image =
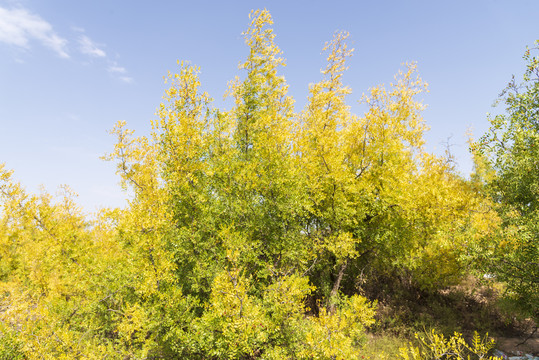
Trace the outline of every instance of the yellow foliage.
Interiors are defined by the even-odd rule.
[[[327,311],[325,308],[321,308],[318,317],[311,318],[308,325],[305,340],[305,347],[299,354],[300,358],[315,359],[338,359],[342,360],[359,358],[365,341],[365,327],[374,324],[375,304],[370,304],[363,296],[355,295],[345,301],[341,308],[332,313]]]
[[[455,332],[453,336],[447,338],[442,335],[432,330],[422,336],[416,334],[416,339],[420,342],[418,347],[410,345],[408,348],[401,348],[401,358],[405,360],[426,360],[443,359],[467,360],[478,359],[495,360],[502,359],[498,357],[488,356],[488,352],[494,347],[494,341],[486,335],[482,339],[476,331],[473,337],[469,343],[464,340],[462,334]]]
[[[210,96],[201,90],[200,68],[181,61],[179,74],[169,73],[164,80],[169,86],[156,112],[150,136],[137,136],[120,120],[110,132],[118,139],[114,150],[103,158],[115,161],[123,186],[132,195],[126,209],[103,209],[90,221],[75,204],[73,192],[65,187],[58,200],[46,193],[29,195],[0,164],[0,330],[1,347],[20,343],[19,353],[30,358],[188,358],[349,359],[361,357],[365,328],[373,324],[376,305],[358,295],[346,296],[339,292],[347,280],[346,294],[359,290],[354,282],[360,268],[405,269],[423,287],[440,288],[457,280],[463,271],[468,250],[492,232],[500,220],[488,210],[491,204],[482,197],[480,181],[466,181],[456,174],[449,161],[425,152],[423,135],[427,128],[421,116],[424,105],[415,98],[427,89],[413,62],[396,75],[394,85],[372,87],[360,100],[368,108],[362,116],[354,115],[346,101],[352,90],[343,82],[347,59],[354,53],[347,45],[348,32],[339,32],[323,47],[328,57],[322,80],[309,86],[308,104],[297,114],[285,80],[278,72],[286,64],[276,43],[269,11],[252,11],[250,28],[243,34],[250,51],[247,59],[238,66],[245,74],[229,83],[228,93],[234,106],[225,112],[214,108]],[[448,341],[432,334],[433,343],[460,349],[468,346],[457,338]],[[422,356],[413,347],[406,356]],[[322,299],[314,308],[312,299]],[[472,349],[482,351],[480,342]]]

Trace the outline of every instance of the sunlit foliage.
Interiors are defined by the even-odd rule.
[[[524,58],[527,63],[522,84],[518,84],[513,78],[498,100],[505,105],[506,113],[490,118],[491,128],[472,148],[481,166],[482,178],[502,220],[501,230],[493,237],[489,237],[482,254],[488,271],[507,284],[507,297],[524,315],[539,319],[539,200],[539,58],[533,55],[539,48],[526,49]]]
[[[116,162],[123,186],[134,194],[125,209],[103,210],[94,220],[86,220],[67,189],[56,203],[48,194],[28,195],[3,167],[1,173],[2,215],[0,233],[0,350],[12,352],[13,357],[69,359],[75,358],[304,359],[348,359],[361,358],[365,329],[373,324],[376,305],[360,295],[364,271],[394,274],[424,289],[435,290],[456,283],[467,270],[468,250],[491,231],[496,220],[487,210],[477,186],[457,175],[449,160],[425,152],[421,96],[427,86],[418,75],[415,64],[407,64],[390,85],[372,87],[360,100],[367,110],[363,115],[354,115],[346,101],[352,90],[343,84],[347,58],[352,55],[345,32],[338,33],[324,48],[328,60],[320,81],[311,85],[306,108],[297,113],[281,70],[285,64],[271,28],[272,20],[268,11],[254,11],[244,37],[250,52],[240,67],[242,76],[230,82],[227,94],[233,105],[227,110],[215,108],[209,95],[202,91],[198,67],[182,62],[178,73],[169,73],[163,102],[158,108],[150,137],[138,137],[120,121],[111,132],[118,139],[114,150],[104,158]]]
[[[493,349],[495,344],[494,340],[486,335],[482,338],[476,331],[471,339],[468,343],[460,333],[455,333],[451,336],[447,337],[432,330],[422,335],[416,334],[418,346],[411,345],[407,348],[401,348],[401,359],[406,360],[433,360],[437,359],[460,360],[498,360],[502,357],[488,356],[489,352]]]

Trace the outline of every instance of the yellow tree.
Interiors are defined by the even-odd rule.
[[[231,82],[227,93],[234,105],[227,111],[214,108],[210,96],[202,91],[198,67],[181,62],[179,74],[169,73],[165,80],[170,84],[157,111],[150,137],[138,137],[120,121],[112,131],[118,142],[106,159],[115,161],[123,186],[133,194],[126,209],[106,210],[88,222],[68,194],[55,203],[49,195],[31,196],[10,179],[11,174],[1,168],[2,213],[0,233],[0,322],[0,352],[9,348],[13,356],[64,358],[111,358],[270,359],[346,359],[360,356],[365,327],[373,323],[374,306],[358,293],[363,272],[392,272],[409,276],[411,282],[436,289],[458,280],[463,270],[466,246],[471,246],[496,222],[480,211],[483,204],[474,185],[460,178],[446,161],[423,150],[423,132],[427,129],[420,115],[423,107],[417,96],[427,88],[411,63],[389,88],[374,86],[362,99],[368,110],[361,116],[352,114],[345,100],[352,92],[343,82],[347,59],[353,52],[346,45],[347,33],[339,33],[325,46],[328,56],[323,79],[309,88],[309,101],[304,111],[295,114],[285,79],[278,73],[285,64],[271,28],[272,18],[266,10],[252,12],[249,29],[243,34],[250,53],[240,67],[244,75]]]
[[[368,109],[362,116],[352,115],[345,99],[352,91],[342,83],[346,58],[352,54],[345,41],[348,34],[339,32],[325,48],[329,52],[327,67],[323,70],[324,80],[311,86],[308,104],[300,117],[297,151],[307,186],[309,200],[307,204],[308,216],[305,225],[305,232],[317,250],[318,267],[313,269],[311,278],[319,288],[318,296],[325,297],[329,310],[333,311],[344,278],[348,276],[349,292],[358,290],[351,287],[365,269],[395,271],[412,276],[412,281],[423,287],[439,288],[458,281],[465,270],[465,248],[479,238],[472,234],[484,233],[489,226],[495,223],[491,213],[484,212],[484,201],[475,189],[457,174],[449,161],[425,152],[423,135],[427,128],[420,114],[424,107],[416,98],[428,87],[417,74],[416,64],[407,64],[405,72],[399,72],[388,90],[383,86],[372,87],[361,101]]]
[[[76,356],[97,357],[100,353],[107,352],[110,344],[103,340],[115,332],[119,350],[128,346],[117,332],[117,326],[126,318],[116,315],[121,301],[117,295],[129,282],[128,276],[134,272],[122,261],[126,254],[113,237],[113,222],[106,220],[115,218],[104,214],[95,222],[87,221],[73,199],[74,195],[68,188],[64,188],[58,200],[44,192],[40,195],[28,195],[20,185],[11,179],[11,173],[2,167],[0,171],[0,191],[2,210],[0,237],[0,254],[2,261],[2,273],[0,278],[1,298],[0,324],[4,339],[6,334],[13,334],[17,340],[19,355],[25,354],[32,358],[72,358]],[[4,355],[10,358],[19,356],[14,352]]]

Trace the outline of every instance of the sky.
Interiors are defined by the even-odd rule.
[[[296,100],[296,110],[300,111],[306,102],[309,84],[320,80],[325,61],[321,49],[337,30],[350,32],[350,44],[355,50],[343,82],[354,90],[348,99],[352,109],[362,114],[357,102],[370,87],[391,82],[395,73],[407,62],[416,61],[421,76],[429,85],[429,91],[419,98],[428,107],[422,114],[430,129],[425,137],[429,151],[442,155],[448,145],[462,176],[468,176],[472,168],[465,135],[470,128],[476,138],[489,129],[487,113],[503,112],[503,108],[491,107],[514,73],[519,78],[524,70],[523,52],[539,37],[539,0],[445,0],[320,1],[316,0],[234,1],[144,1],[0,0],[0,162],[14,171],[14,179],[21,182],[28,192],[35,193],[43,188],[54,194],[61,185],[67,184],[79,195],[77,201],[88,214],[104,207],[124,206],[128,195],[121,190],[114,163],[102,161],[100,157],[113,150],[115,139],[108,132],[118,120],[123,120],[140,135],[148,135],[166,85],[162,78],[169,72],[180,71],[176,60],[184,60],[200,67],[202,86],[216,101],[217,106],[228,106],[222,99],[229,80],[244,75],[237,67],[249,52],[241,34],[249,24],[248,15],[252,9],[268,9],[273,18],[276,41],[288,63],[282,72],[290,86],[290,93]]]

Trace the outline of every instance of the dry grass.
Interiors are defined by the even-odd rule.
[[[399,359],[399,354],[400,348],[408,346],[408,340],[404,338],[389,334],[369,334],[368,337],[364,353],[365,359],[380,360]]]

